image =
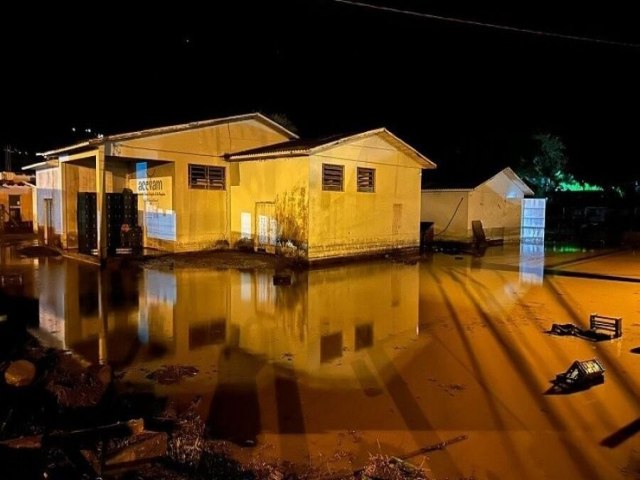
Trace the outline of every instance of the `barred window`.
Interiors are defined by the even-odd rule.
[[[224,190],[226,185],[225,180],[225,168],[212,166],[189,164],[189,188],[215,190]]]
[[[343,191],[344,168],[342,165],[326,164],[322,164],[322,189],[330,191]]]
[[[375,169],[367,168],[363,168],[357,167],[357,192],[375,192]]]

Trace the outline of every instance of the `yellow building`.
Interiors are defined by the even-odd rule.
[[[0,172],[0,222],[2,222],[0,230],[13,231],[24,229],[31,230],[30,223],[34,220],[33,203],[33,178],[27,175],[18,175],[12,172]]]
[[[340,256],[376,253],[396,248],[417,247],[419,242],[420,180],[421,168],[435,168],[433,163],[384,129],[314,142],[299,141],[296,135],[261,114],[255,113],[98,138],[43,153],[44,161],[24,168],[36,170],[38,227],[48,242],[73,250],[86,240],[86,223],[93,221],[95,254],[104,259],[118,233],[109,219],[111,194],[128,189],[137,194],[137,210],[132,218],[141,229],[143,246],[177,252],[232,247],[244,245],[270,252],[291,253],[310,261]]]
[[[393,250],[419,248],[421,169],[435,168],[435,164],[385,129],[377,129],[354,135],[334,137],[314,141],[298,140],[227,155],[236,182],[232,184],[231,227],[232,239],[253,239],[257,248],[297,255],[311,262],[339,257],[374,254]]]
[[[121,192],[127,188],[138,194],[137,220],[142,230],[144,246],[171,251],[186,251],[212,248],[229,240],[229,186],[228,163],[224,157],[228,153],[296,138],[293,133],[260,114],[249,114],[103,137],[43,153],[44,161],[24,168],[36,171],[37,185],[38,226],[48,243],[58,244],[67,249],[79,248],[79,216],[78,201],[82,193],[95,193],[95,215],[93,219],[97,254],[103,258],[107,255],[108,240],[107,219],[107,194]]]

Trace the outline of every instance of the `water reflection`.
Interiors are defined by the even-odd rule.
[[[544,243],[523,241],[520,245],[520,278],[522,282],[534,285],[541,285],[543,281],[544,271]]]
[[[526,272],[521,259],[540,261],[539,253],[506,248],[488,249],[484,257],[438,255],[414,265],[386,262],[355,264],[298,273],[290,287],[273,286],[272,271],[188,270],[165,271],[125,269],[104,272],[72,262],[39,261],[36,270],[42,331],[92,360],[107,360],[125,372],[122,385],[139,387],[187,401],[201,394],[200,414],[206,415],[211,434],[243,443],[257,440],[259,447],[270,445],[278,458],[301,461],[314,457],[322,468],[339,451],[353,453],[354,465],[365,463],[372,451],[398,455],[465,433],[468,440],[430,456],[428,464],[437,478],[584,478],[584,471],[603,471],[603,478],[619,478],[610,466],[626,465],[628,454],[640,448],[640,435],[613,449],[603,449],[599,442],[637,417],[638,371],[637,356],[629,353],[639,342],[631,327],[620,340],[596,345],[543,334],[552,322],[579,322],[606,305],[610,313],[632,319],[637,313],[638,283],[554,276],[539,285],[540,265]],[[594,347],[609,371],[606,384],[577,395],[550,399],[543,396],[550,379],[574,360],[594,357]],[[200,374],[177,385],[156,385],[146,375],[165,364],[195,365]],[[583,261],[579,266],[599,271],[638,270],[630,254]],[[557,265],[567,265],[567,258],[555,258]],[[585,404],[603,406],[585,411]],[[351,431],[358,440],[349,441]]]
[[[274,286],[271,271],[203,270],[188,269],[169,271],[120,269],[100,273],[96,270],[70,261],[39,270],[39,285],[48,285],[40,294],[40,327],[58,340],[61,347],[75,349],[92,361],[105,360],[103,349],[108,352],[108,361],[120,367],[126,367],[138,362],[163,358],[163,362],[194,362],[207,351],[223,346],[310,372],[320,372],[323,366],[343,360],[399,332],[415,332],[418,319],[418,266],[386,263],[359,264],[297,273],[291,286]]]

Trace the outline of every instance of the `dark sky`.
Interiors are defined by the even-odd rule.
[[[547,132],[561,136],[567,146],[571,169],[580,177],[592,181],[617,181],[640,177],[636,145],[640,111],[640,48],[600,44],[485,28],[346,5],[329,0],[232,0],[207,2],[140,3],[94,2],[91,11],[56,3],[1,7],[0,50],[2,61],[0,145],[10,144],[33,153],[83,139],[70,128],[89,129],[107,134],[254,111],[286,113],[305,138],[385,126],[439,164],[443,173],[515,165],[528,150],[531,133]],[[575,3],[570,7],[546,7],[541,2],[513,2],[508,10],[489,3],[427,2],[420,0],[369,0],[374,4],[513,27],[640,44],[640,30],[631,6],[617,8],[612,2]]]

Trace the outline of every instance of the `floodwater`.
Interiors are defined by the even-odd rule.
[[[437,478],[515,479],[592,479],[640,478],[640,253],[562,251],[526,254],[506,247],[492,247],[483,258],[435,254],[414,265],[384,261],[349,264],[294,274],[292,286],[274,286],[270,270],[130,269],[102,272],[91,266],[60,259],[18,259],[6,248],[2,254],[2,273],[21,274],[23,294],[38,299],[39,323],[37,334],[92,361],[109,361],[132,387],[185,402],[201,395],[200,409],[213,435],[233,441],[239,458],[259,457],[310,463],[330,473],[360,467],[371,454],[382,453],[398,456],[463,435],[467,438],[436,452],[410,458]],[[590,312],[623,317],[623,337],[596,343],[574,337],[559,337],[544,333],[554,323],[574,323],[587,329]],[[577,360],[599,359],[606,368],[605,383],[571,394],[551,394],[551,380]],[[163,385],[145,377],[162,365],[194,365],[200,373],[177,384]]]

